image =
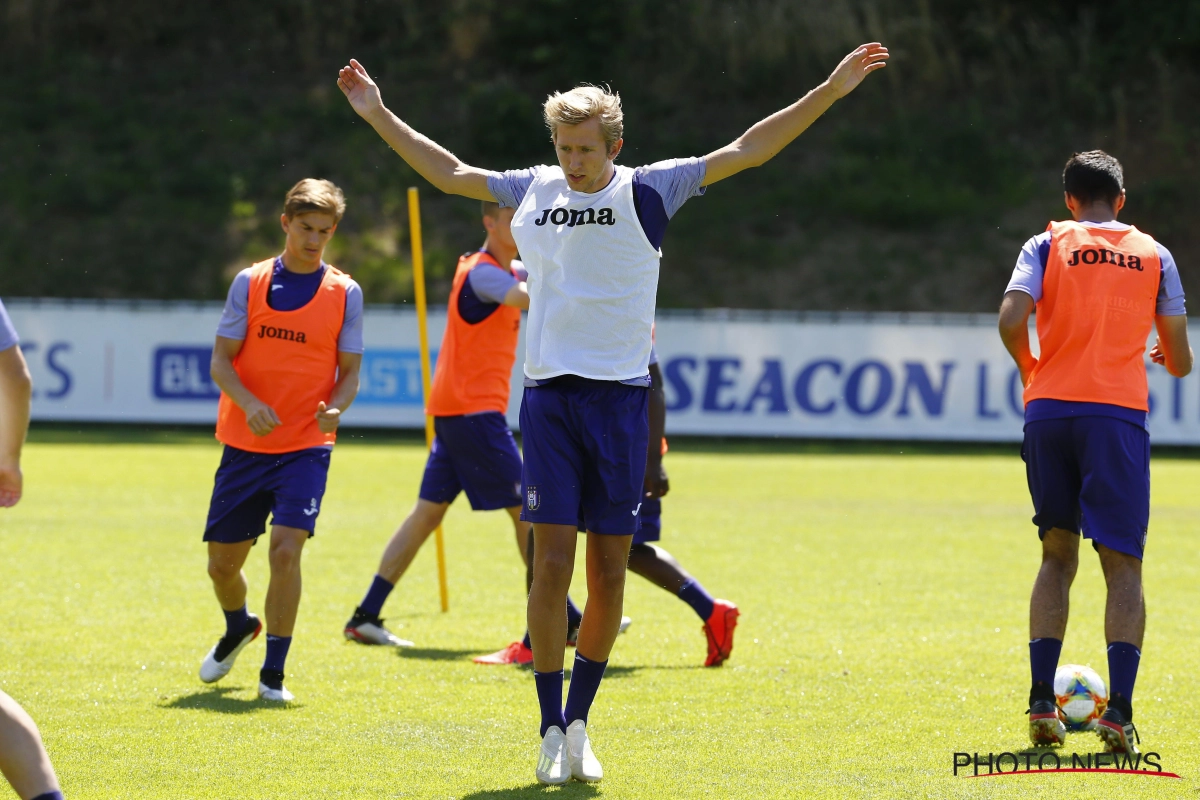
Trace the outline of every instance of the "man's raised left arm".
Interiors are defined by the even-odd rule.
[[[811,91],[801,100],[755,124],[735,141],[705,156],[706,172],[703,185],[710,185],[751,167],[761,166],[776,155],[802,133],[838,100],[853,91],[868,74],[884,67],[889,56],[888,49],[878,42],[862,45],[843,59],[826,81]]]

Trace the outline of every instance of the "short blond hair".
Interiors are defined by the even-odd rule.
[[[294,185],[285,197],[284,215],[290,219],[299,214],[314,212],[330,213],[334,218],[335,224],[339,222],[344,214],[346,205],[343,191],[329,180],[306,178]]]
[[[623,135],[623,112],[619,94],[607,88],[584,84],[564,93],[556,92],[548,97],[544,106],[544,119],[551,132],[552,141],[556,138],[559,125],[578,125],[592,118],[599,118],[606,146],[610,150]]]

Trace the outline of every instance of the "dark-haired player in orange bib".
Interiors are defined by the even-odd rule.
[[[226,620],[226,632],[200,665],[200,680],[214,683],[230,671],[239,652],[262,631],[262,623],[246,609],[247,584],[242,567],[272,513],[269,554],[271,576],[265,603],[267,646],[258,689],[260,698],[279,702],[295,699],[283,685],[284,667],[297,615],[301,590],[300,557],[305,541],[314,534],[339,420],[357,394],[362,353],[362,293],[351,277],[322,262],[322,254],[345,210],[343,194],[331,182],[305,179],[288,193],[281,224],[287,236],[283,255],[243,270],[233,281],[218,332],[212,360],[212,378],[221,389],[216,436],[226,446],[217,472],[204,539],[208,544],[208,571]]]
[[[413,644],[387,631],[380,616],[384,602],[459,493],[464,491],[474,511],[505,509],[512,520],[518,550],[526,560],[531,524],[520,520],[522,458],[506,420],[522,310],[529,306],[524,270],[516,260],[517,248],[510,231],[513,209],[502,209],[494,202],[482,203],[482,220],[487,236],[482,248],[459,258],[447,308],[447,324],[438,357],[427,412],[434,418],[435,438],[425,469],[416,505],[389,541],[368,591],[344,628],[345,638],[365,644],[406,647]]]
[[[1183,289],[1172,255],[1144,232],[1116,221],[1126,199],[1120,162],[1101,150],[1072,155],[1063,173],[1066,204],[1074,219],[1050,224],[1048,230],[1025,244],[1003,300],[999,324],[1001,337],[1017,365],[1025,388],[1025,435],[1022,449],[1043,555],[1030,602],[1030,654],[1032,683],[1028,709],[1030,737],[1034,744],[1056,746],[1065,743],[1065,728],[1057,709],[1054,680],[1068,618],[1069,591],[1077,570],[1080,535],[1092,539],[1108,586],[1105,617],[1110,699],[1095,729],[1112,753],[1137,754],[1131,701],[1146,627],[1141,567],[1149,523],[1150,497],[1148,394],[1145,354],[1150,331],[1157,327],[1158,339],[1149,356],[1178,378],[1189,374],[1194,360],[1188,342]],[[1029,344],[1028,318],[1035,307],[1040,356],[1034,358]]]

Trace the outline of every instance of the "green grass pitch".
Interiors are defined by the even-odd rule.
[[[618,642],[592,714],[591,736],[608,775],[601,784],[548,790],[534,786],[537,708],[530,672],[472,664],[469,657],[506,645],[524,629],[523,575],[504,513],[472,514],[461,498],[446,520],[452,610],[439,613],[432,545],[423,552],[384,610],[392,626],[419,648],[401,653],[346,643],[340,628],[366,588],[386,539],[414,501],[424,450],[414,440],[345,442],[337,448],[317,535],[306,550],[304,596],[287,675],[299,702],[288,708],[266,706],[254,696],[263,641],[248,647],[232,674],[214,688],[200,684],[195,670],[224,625],[208,582],[200,537],[219,446],[199,434],[73,444],[66,435],[42,432],[27,447],[25,501],[0,517],[0,687],[21,701],[38,721],[68,798],[650,798],[1118,796],[1193,797],[1200,788],[1197,601],[1200,596],[1200,461],[1157,459],[1146,577],[1150,622],[1134,705],[1144,745],[1183,780],[1125,775],[952,777],[953,752],[1009,752],[1025,746],[1027,601],[1039,554],[1017,448],[941,453],[891,447],[829,448],[680,445],[666,458],[674,490],[664,502],[664,543],[715,595],[735,600],[743,611],[732,660],[722,669],[704,669],[701,624],[687,606],[631,574],[625,607],[635,624]],[[1085,547],[1063,659],[1107,672],[1102,635],[1103,586],[1096,558]],[[252,610],[261,612],[266,576],[265,547],[248,562]],[[1068,750],[1097,751],[1094,735],[1076,734]],[[585,597],[580,563],[573,595]]]

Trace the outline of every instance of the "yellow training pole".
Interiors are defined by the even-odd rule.
[[[423,401],[427,404],[431,389],[431,362],[428,342],[426,296],[418,192],[417,187],[409,187],[408,200],[413,273],[419,333],[423,395]],[[435,532],[435,537],[441,611],[446,612],[449,608],[448,587],[443,530],[440,523]],[[425,424],[427,447],[432,448],[434,437],[434,426],[432,416],[425,414]]]

